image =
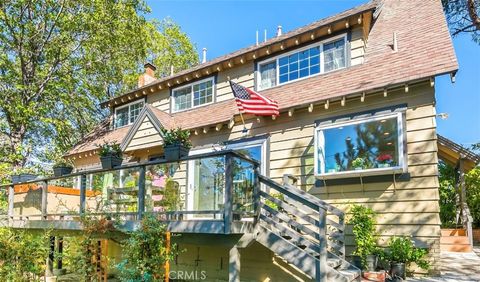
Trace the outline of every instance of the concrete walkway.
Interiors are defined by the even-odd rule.
[[[447,252],[441,252],[441,276],[437,277],[417,278],[412,278],[406,280],[408,281],[440,282],[457,282],[455,281],[464,282],[468,281],[471,282],[480,282],[480,246],[474,246],[474,252],[467,253]]]

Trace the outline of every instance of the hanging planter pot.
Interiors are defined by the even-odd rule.
[[[13,184],[18,184],[18,183],[31,181],[37,178],[38,176],[33,174],[27,173],[20,173],[11,176],[11,180]]]
[[[58,166],[53,168],[54,175],[55,177],[59,177],[70,174],[73,170],[73,168],[69,166]]]
[[[184,157],[188,156],[189,152],[189,148],[188,148],[181,144],[176,144],[174,145],[168,145],[164,146],[164,150],[165,158],[168,161],[176,161]]]
[[[101,164],[103,169],[111,169],[116,167],[121,166],[122,162],[123,162],[123,158],[117,156],[111,155],[108,155],[100,157]]]

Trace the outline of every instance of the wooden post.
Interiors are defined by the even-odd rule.
[[[323,282],[327,282],[327,245],[326,222],[326,211],[321,207],[318,208],[319,214],[319,222],[318,226],[319,230],[319,257],[316,261],[316,281]]]
[[[54,257],[55,249],[55,238],[54,236],[50,236],[49,240],[50,240],[49,248],[49,252],[47,257],[46,264],[45,276],[48,277],[54,276],[53,275],[53,267],[55,256]]]
[[[86,194],[86,174],[82,174],[81,176],[80,185],[80,213],[81,215],[85,214],[85,210]]]
[[[57,240],[57,246],[59,257],[57,259],[57,269],[59,269],[59,270],[63,268],[63,261],[62,257],[63,253],[63,237],[58,237]]]
[[[232,212],[233,190],[233,157],[231,153],[227,153],[225,156],[225,193],[224,216],[224,234],[230,234],[231,230],[232,217],[233,211]]]
[[[48,183],[47,181],[43,181],[42,184],[41,193],[42,191],[41,200],[41,207],[42,219],[46,220],[47,218],[47,211],[48,187]]]
[[[10,185],[8,189],[8,215],[10,219],[13,219],[14,215],[14,185]]]
[[[166,239],[166,253],[169,254],[171,250],[171,232],[166,231],[168,232],[165,233]],[[170,264],[168,260],[165,264],[165,282],[169,282],[169,280]]]
[[[240,282],[240,269],[241,267],[240,254],[238,249],[237,246],[234,246],[230,249],[229,254],[229,277],[228,281],[231,282]]]
[[[145,211],[145,166],[140,166],[139,169],[139,173],[138,190],[139,188],[138,195],[138,220],[141,220]]]

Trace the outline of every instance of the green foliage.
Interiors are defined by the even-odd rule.
[[[462,33],[469,34],[471,35],[473,41],[480,44],[480,1],[474,0],[442,0],[443,7],[452,36],[455,36]]]
[[[440,198],[439,202],[440,206],[440,216],[441,222],[443,227],[455,227],[456,223],[455,221],[456,217],[456,201],[455,178],[455,171],[453,167],[443,162],[439,162],[439,194]]]
[[[275,210],[279,210],[280,208],[275,202],[268,200],[266,200],[265,203],[265,205]],[[269,195],[276,199],[282,201],[284,201],[284,194],[280,193],[273,193]]]
[[[376,220],[375,221],[376,213],[372,209],[364,206],[355,204],[350,208],[351,216],[348,224],[353,224],[353,233],[355,237],[356,248],[353,254],[360,256],[362,260],[362,264],[365,266],[366,259],[367,255],[371,255],[376,253],[378,248],[377,249],[376,241],[378,236],[375,228]]]
[[[44,232],[34,233],[21,230],[16,230],[8,228],[0,228],[0,277],[2,277],[2,281],[40,281],[40,277],[44,274],[46,265],[45,265],[49,250],[49,232]]]
[[[362,158],[357,158],[352,161],[352,167],[355,168],[363,168],[365,165],[365,160]]]
[[[417,264],[422,269],[428,270],[430,266],[428,262],[424,258],[429,250],[415,247],[414,243],[411,238],[405,237],[392,237],[389,241],[388,245],[387,256],[391,262],[398,262],[405,263],[406,267],[413,263]]]
[[[480,229],[480,167],[476,167],[467,173],[465,177],[465,181],[467,189],[466,190],[466,198],[469,209],[471,214],[473,218],[473,226]]]
[[[115,142],[111,143],[105,142],[104,144],[100,145],[98,145],[99,150],[98,154],[100,157],[111,156],[122,158],[123,153],[119,144]]]
[[[190,131],[186,130],[182,130],[181,128],[176,128],[178,129],[172,129],[168,130],[166,129],[162,129],[162,132],[165,146],[166,145],[182,145],[186,147],[187,148],[191,148],[192,144],[189,138],[190,136]]]
[[[122,243],[123,249],[123,260],[115,266],[119,272],[118,278],[122,281],[162,281],[165,273],[164,265],[173,259],[178,252],[176,246],[169,248],[166,245],[166,228],[158,219],[151,215],[146,215],[142,220],[141,224],[139,229],[130,233],[128,239]]]
[[[33,165],[29,160],[50,161],[70,148],[89,133],[98,122],[106,117],[107,111],[100,109],[99,103],[135,87],[144,62],[150,61],[160,67],[159,74],[163,76],[169,73],[170,64],[177,72],[196,64],[198,60],[195,47],[177,25],[168,19],[161,22],[148,20],[149,7],[141,0],[112,1],[96,0],[33,1],[15,0],[5,0],[0,2],[0,87],[2,95],[0,102],[0,168],[4,162],[9,168]]]
[[[163,192],[164,194],[162,200],[160,200],[160,205],[165,208],[166,211],[174,211],[178,210],[179,200],[180,200],[179,191],[179,186],[178,182],[174,181],[172,177],[168,177],[166,180],[165,184],[165,188]]]
[[[72,168],[73,168],[73,167],[72,163],[63,159],[59,160],[53,165],[53,168],[65,167]]]

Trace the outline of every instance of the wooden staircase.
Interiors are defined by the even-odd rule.
[[[458,252],[472,252],[473,250],[468,237],[465,229],[441,229],[440,247],[441,251]]]
[[[345,260],[345,238],[344,233],[345,227],[344,220],[345,216],[344,212],[312,195],[301,190],[292,185],[287,184],[281,185],[264,176],[259,175],[259,179],[262,184],[274,191],[283,195],[283,199],[278,199],[266,192],[259,191],[259,206],[254,237],[256,241],[272,251],[286,262],[297,268],[316,281],[337,281],[341,282],[360,281],[361,277],[361,271]]]

